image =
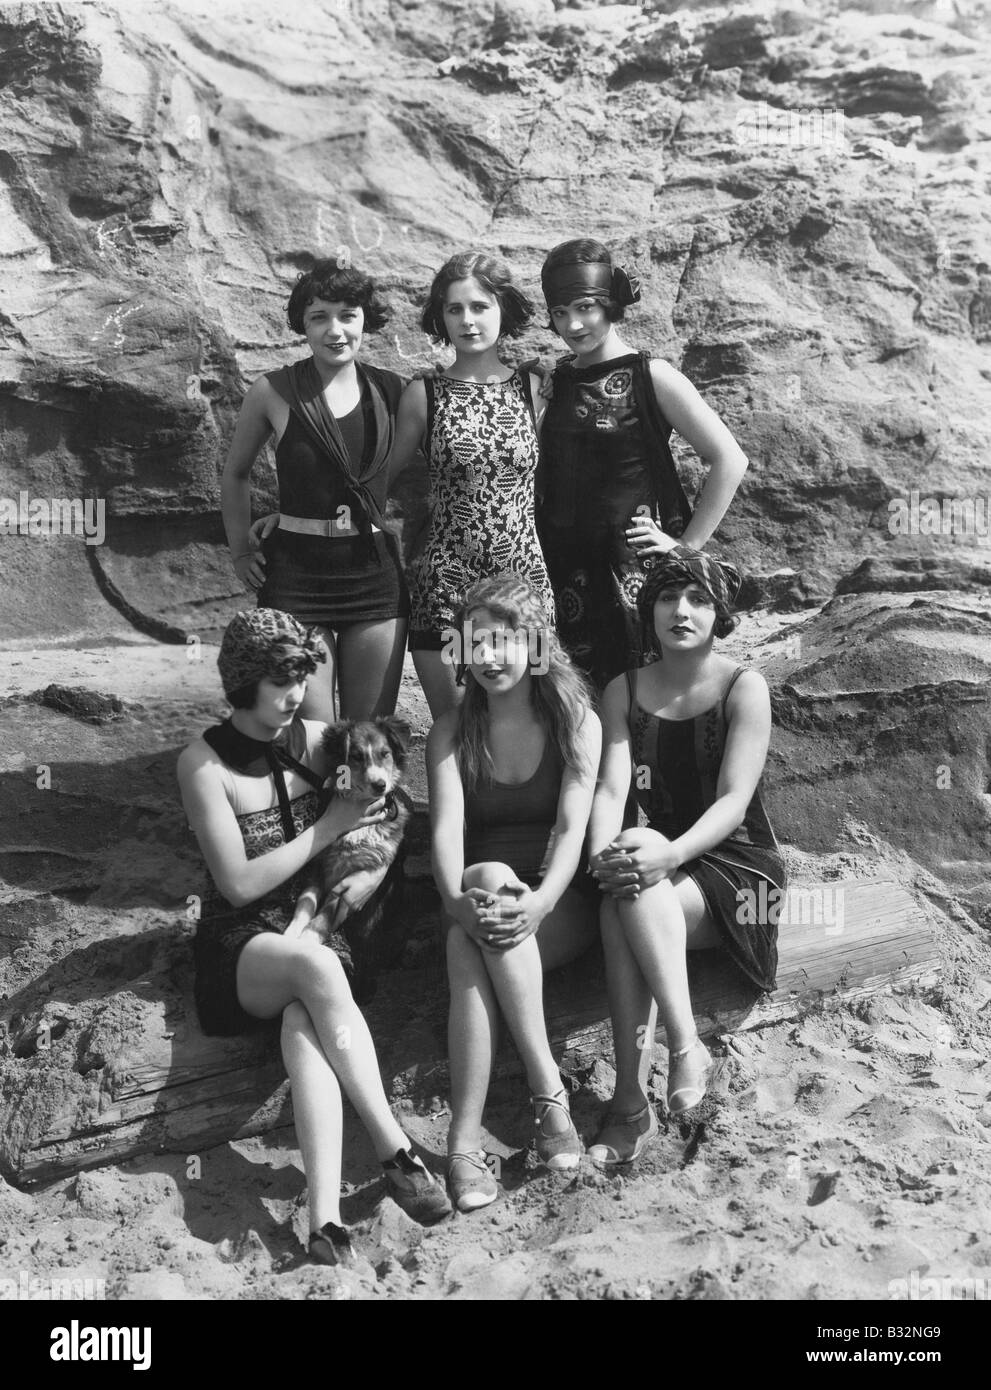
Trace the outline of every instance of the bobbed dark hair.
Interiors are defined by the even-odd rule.
[[[372,278],[351,267],[340,267],[337,260],[332,258],[322,258],[315,261],[311,269],[299,275],[290,295],[287,307],[288,323],[294,332],[304,335],[304,311],[316,299],[343,303],[362,308],[364,314],[364,331],[373,333],[384,327],[389,318],[389,306],[378,290]]]
[[[475,278],[483,289],[497,300],[501,314],[500,337],[518,337],[534,315],[534,304],[513,282],[511,272],[504,261],[483,251],[469,251],[452,256],[434,276],[419,324],[425,333],[445,344],[450,344],[451,340],[444,323],[443,312],[447,292],[451,284],[469,278]]]

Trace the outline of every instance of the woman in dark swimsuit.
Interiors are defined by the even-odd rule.
[[[578,1168],[582,1149],[547,1036],[542,997],[542,974],[578,956],[594,939],[599,896],[584,863],[584,841],[601,744],[600,723],[590,706],[587,687],[560,648],[539,594],[513,575],[479,582],[466,596],[458,627],[468,685],[460,707],[441,716],[430,731],[427,748],[434,873],[445,911],[450,992],[449,1045],[452,1097],[448,1178],[453,1202],[464,1212],[489,1204],[498,1194],[481,1145],[481,1125],[500,1019],[504,1018],[526,1068],[531,1093],[537,1157],[555,1171]]]
[[[603,695],[603,759],[589,830],[590,863],[604,893],[601,921],[616,1058],[616,1091],[590,1157],[605,1169],[633,1162],[658,1128],[645,1092],[656,1016],[665,1026],[669,1051],[668,1109],[678,1115],[698,1105],[705,1094],[710,1058],[696,1031],[687,981],[686,950],[721,946],[757,990],[772,990],[775,981],[777,918],[785,886],[784,866],[759,791],[770,735],[772,711],[764,677],[713,652],[713,641],[733,628],[730,607],[740,584],[736,569],[680,545],[663,556],[645,580],[638,601],[643,647],[658,649],[662,658],[613,680]],[[649,825],[622,829],[632,782]]]
[[[720,524],[748,464],[730,432],[686,378],[668,363],[632,349],[618,335],[625,308],[640,300],[637,280],[613,264],[608,250],[595,240],[575,240],[558,246],[548,254],[540,275],[552,325],[575,356],[553,372],[553,396],[545,413],[542,431],[542,501],[538,509],[538,529],[555,596],[560,636],[574,660],[600,690],[617,674],[640,662],[636,596],[651,564],[678,540],[702,548]],[[709,474],[693,515],[679,480],[668,443],[673,427],[709,466]]]
[[[360,719],[393,713],[401,678],[409,602],[397,542],[384,519],[396,417],[403,380],[394,373],[357,363],[364,332],[382,328],[388,316],[370,278],[322,259],[296,282],[288,303],[289,326],[305,337],[313,356],[257,379],[245,397],[223,476],[222,510],[236,572],[243,583],[257,591],[259,604],[289,612],[301,622],[318,626],[332,659],[309,685],[305,713],[329,721],[337,717],[336,689],[341,717]],[[251,470],[269,435],[275,434],[280,503],[278,526],[257,551],[249,538]]]
[[[225,633],[218,663],[233,715],[188,746],[179,757],[178,774],[184,807],[211,876],[194,942],[195,994],[201,1025],[206,1033],[232,1036],[281,1018],[282,1053],[292,1086],[295,1125],[307,1178],[311,1222],[310,1257],[325,1263],[351,1264],[356,1256],[339,1212],[344,1090],[367,1129],[398,1203],[420,1221],[433,1221],[451,1211],[445,1194],[410,1148],[387,1103],[370,1032],[350,990],[356,967],[343,936],[324,946],[314,937],[285,937],[300,886],[299,873],[311,857],[354,826],[373,824],[386,814],[381,800],[357,810],[354,801],[335,797],[319,816],[317,791],[329,773],[321,746],[323,725],[299,718],[307,678],[326,657],[322,644],[285,613],[262,608],[236,615]]]

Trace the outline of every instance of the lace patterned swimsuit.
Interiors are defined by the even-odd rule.
[[[534,484],[539,452],[528,380],[518,371],[504,383],[471,383],[444,377],[425,380],[428,405],[427,449],[430,473],[430,530],[425,550],[411,570],[411,648],[440,650],[465,590],[481,579],[512,572],[526,581],[542,599],[550,622],[554,618],[553,594],[537,535],[534,511]]]

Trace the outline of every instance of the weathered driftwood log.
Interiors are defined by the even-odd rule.
[[[193,1154],[222,1141],[266,1131],[291,1122],[291,1109],[278,1051],[278,1025],[254,1036],[226,1039],[204,1037],[194,1019],[187,934],[162,927],[89,946],[34,989],[12,1002],[0,1105],[0,1169],[17,1184],[45,1181],[87,1167],[161,1150]],[[701,1033],[748,1028],[798,1015],[825,998],[853,999],[895,983],[933,980],[939,963],[929,924],[908,893],[892,881],[819,883],[792,893],[781,930],[779,988],[760,1000],[719,952],[698,953],[692,957],[692,997]],[[445,1088],[443,1077],[431,1078],[445,1056],[446,988],[439,942],[429,924],[410,943],[404,965],[384,977],[367,1014],[394,1095]],[[600,952],[595,951],[549,980],[545,997],[550,1035],[567,1063],[612,1053]],[[65,982],[90,974],[95,962],[108,976],[106,993],[98,998],[76,996]],[[415,885],[421,924],[435,921],[436,902],[428,885]],[[114,960],[114,976],[102,962]]]
[[[689,975],[695,1019],[701,1035],[750,1029],[798,1016],[826,998],[851,1000],[874,993],[894,983],[934,983],[939,971],[939,959],[930,925],[907,890],[887,879],[810,884],[791,889],[785,900],[779,926],[779,962],[775,992],[761,997],[720,951],[690,952]],[[583,961],[559,971],[548,983],[544,999],[549,1031],[555,1043],[578,1060],[602,1054],[612,1046],[608,1018],[604,1017],[602,985]],[[656,1036],[664,1042],[663,1028]]]

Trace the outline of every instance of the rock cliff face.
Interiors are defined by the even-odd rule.
[[[396,312],[368,356],[399,370],[434,359],[414,320],[431,273],[452,250],[476,244],[503,251],[532,292],[543,252],[569,234],[598,234],[644,278],[644,304],[629,315],[630,337],[685,369],[743,443],[752,467],[721,535],[757,578],[752,593],[794,605],[825,598],[856,572],[863,588],[882,587],[891,568],[925,569],[929,588],[987,584],[988,538],[977,533],[901,534],[889,527],[900,498],[987,497],[989,280],[987,41],[981,8],[932,3],[725,8],[660,4],[560,7],[547,0],[500,0],[495,6],[338,0],[305,6],[164,0],[156,5],[5,6],[1,18],[0,252],[5,268],[0,347],[0,497],[98,497],[107,503],[104,545],[4,535],[0,557],[13,633],[25,639],[127,633],[137,613],[184,630],[209,631],[229,612],[237,593],[218,543],[217,476],[244,386],[297,350],[282,311],[294,275],[318,252],[350,257],[385,284]],[[539,319],[520,349],[552,354],[556,344]],[[407,484],[402,507],[415,525],[422,509],[422,477]],[[259,508],[273,497],[265,462],[257,469]],[[682,451],[690,484],[701,471]]]

